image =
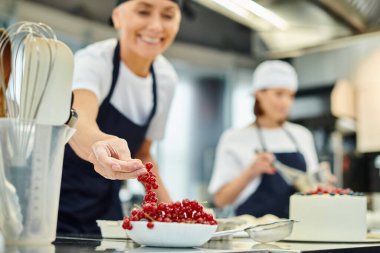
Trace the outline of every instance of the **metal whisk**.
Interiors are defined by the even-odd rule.
[[[43,97],[47,86],[49,82],[50,73],[54,64],[56,51],[54,47],[55,43],[50,42],[56,41],[56,37],[51,28],[46,25],[28,22],[20,22],[9,27],[6,31],[2,31],[0,39],[0,63],[1,87],[5,101],[6,115],[10,119],[9,124],[11,126],[7,135],[3,134],[0,137],[2,144],[7,143],[1,151],[4,163],[10,161],[10,167],[7,168],[12,171],[13,179],[14,183],[12,185],[4,173],[6,170],[5,166],[0,167],[0,191],[4,193],[2,197],[2,207],[3,219],[7,220],[2,227],[6,235],[11,236],[18,236],[23,229],[22,223],[24,218],[28,215],[28,210],[21,208],[20,203],[28,203],[30,200],[27,190],[26,183],[32,176],[31,160],[33,149],[35,145],[36,126],[35,121]]]
[[[28,22],[20,22],[9,27],[0,40],[0,45],[10,45],[12,51],[10,76],[8,81],[3,78],[2,87],[5,94],[7,116],[16,120],[14,126],[14,133],[13,138],[15,163],[23,163],[30,152],[30,147],[31,137],[34,130],[35,120],[50,77],[50,73],[53,67],[55,59],[55,52],[54,45],[51,41],[56,41],[56,37],[52,29],[48,26],[44,24]],[[5,51],[0,52],[3,59]],[[0,48],[6,50],[5,46]]]

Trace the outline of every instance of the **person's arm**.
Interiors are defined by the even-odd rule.
[[[95,94],[88,90],[82,89],[74,90],[74,95],[75,97],[73,107],[78,112],[78,121],[76,125],[76,132],[69,142],[75,153],[81,158],[94,164],[94,169],[102,176],[109,179],[118,179],[122,180],[126,179],[135,178],[142,174],[146,173],[145,167],[139,159],[131,159],[130,152],[126,140],[107,134],[101,131],[98,126],[96,120],[98,112],[98,100]]]
[[[272,166],[272,162],[274,158],[273,154],[269,153],[260,153],[256,155],[256,156],[253,162],[237,177],[220,188],[214,195],[214,204],[219,208],[223,207],[234,202],[239,195],[251,181],[263,173],[272,174],[276,173]]]
[[[145,139],[143,143],[139,149],[136,154],[136,158],[141,159],[144,163],[148,162],[152,162],[153,163],[153,167],[152,172],[156,175],[156,179],[159,186],[159,188],[153,191],[155,191],[156,192],[159,202],[163,202],[167,203],[171,202],[171,199],[169,194],[160,176],[158,166],[156,162],[154,161],[150,151],[151,149],[152,141],[150,140]]]

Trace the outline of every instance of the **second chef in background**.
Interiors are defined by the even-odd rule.
[[[236,215],[250,214],[256,217],[272,214],[282,218],[288,218],[289,198],[295,191],[276,171],[272,165],[274,159],[302,171],[314,172],[318,170],[318,161],[313,139],[311,132],[302,126],[288,122],[287,117],[294,101],[294,97],[298,87],[298,80],[294,68],[288,63],[281,61],[267,61],[260,64],[256,69],[253,76],[252,94],[255,98],[254,113],[257,119],[252,124],[244,128],[227,130],[221,137],[217,149],[215,165],[208,191],[213,195],[215,206],[221,208],[232,204]]]

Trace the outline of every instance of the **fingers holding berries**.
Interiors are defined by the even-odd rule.
[[[94,164],[95,171],[104,177],[108,179],[115,179],[122,180],[136,178],[141,175],[146,173],[146,169],[141,160],[135,159],[131,159],[130,152],[127,144],[125,140],[118,138],[114,138],[109,140],[95,142],[92,147],[92,149],[88,160]]]

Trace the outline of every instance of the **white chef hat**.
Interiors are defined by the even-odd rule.
[[[258,65],[258,66],[253,74],[252,89],[253,96],[258,90],[274,88],[285,88],[293,91],[297,91],[298,85],[297,75],[295,69],[288,63],[283,61],[277,60],[268,60],[270,61],[265,61]]]

